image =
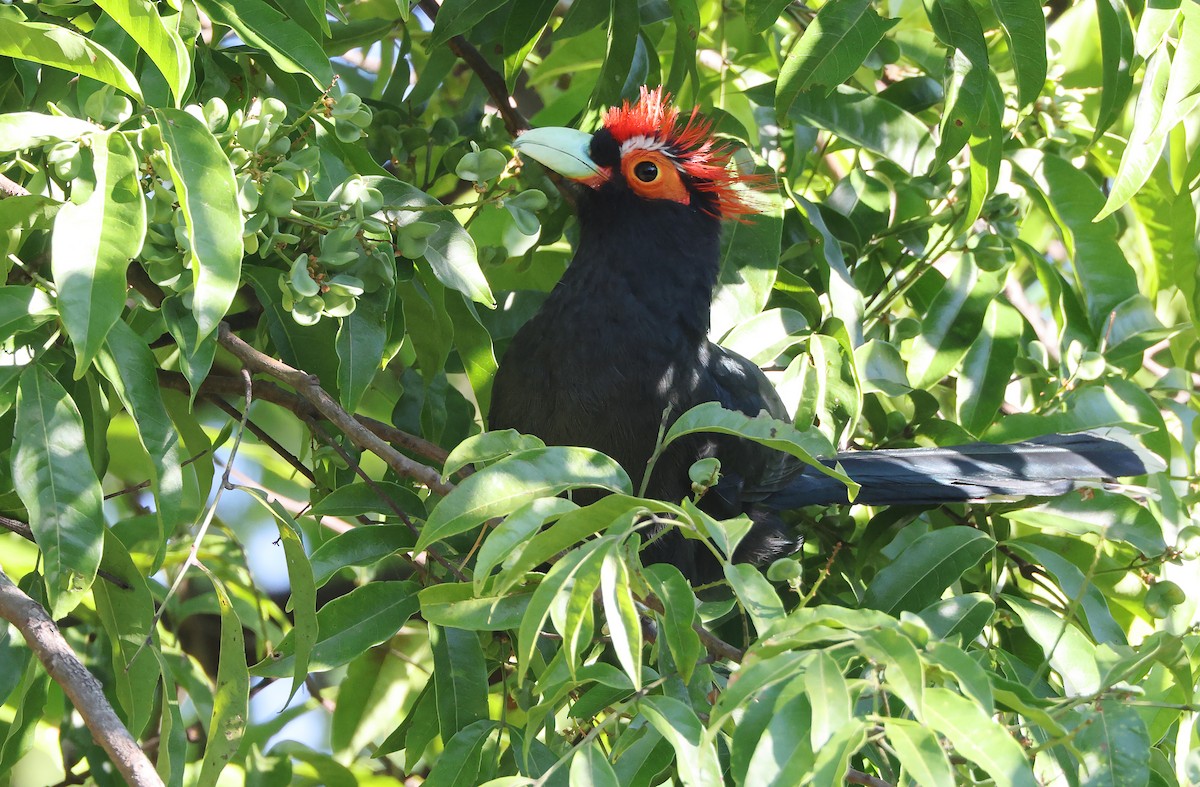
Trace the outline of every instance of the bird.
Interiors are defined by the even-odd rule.
[[[619,463],[639,489],[661,432],[691,407],[709,402],[748,415],[790,420],[786,408],[764,372],[752,361],[710,340],[710,307],[719,272],[722,224],[754,213],[753,189],[762,187],[730,166],[731,151],[712,136],[712,126],[696,109],[684,117],[661,89],[641,88],[638,100],[611,107],[596,132],[548,126],[527,130],[516,139],[513,149],[573,183],[579,235],[573,259],[538,311],[514,334],[494,376],[489,428],[514,429],[555,445],[583,446],[603,452]],[[1095,433],[1049,436],[1007,446],[979,443],[942,448],[846,451],[821,461],[840,466],[861,488],[852,502],[846,485],[785,453],[737,436],[698,433],[672,443],[653,465],[643,487],[649,497],[677,502],[694,493],[688,469],[699,459],[719,459],[719,479],[698,501],[704,512],[721,519],[746,514],[754,523],[732,560],[763,565],[797,550],[801,539],[782,521],[781,512],[806,506],[851,503],[919,505],[1061,495],[1090,480],[1140,475],[1149,471],[1149,458],[1127,441]],[[642,560],[672,563],[694,584],[721,578],[721,563],[675,530],[648,537]],[[582,492],[574,499],[585,503],[601,493]]]

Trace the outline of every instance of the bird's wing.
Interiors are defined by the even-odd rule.
[[[717,401],[725,408],[755,417],[764,411],[773,418],[791,423],[790,415],[772,383],[755,363],[735,352],[710,342],[707,368]],[[805,465],[791,455],[743,440],[722,452],[722,472],[727,475],[735,472],[740,473],[738,495],[741,506],[763,501],[775,492],[786,487],[796,475],[803,472]]]

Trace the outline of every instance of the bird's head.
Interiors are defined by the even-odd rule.
[[[599,199],[674,203],[716,219],[737,217],[757,211],[746,198],[746,186],[755,186],[754,177],[745,178],[729,166],[730,151],[711,137],[711,124],[700,117],[696,109],[681,123],[680,112],[660,89],[642,88],[638,102],[611,108],[605,115],[602,127],[593,134],[569,128],[546,127],[529,130],[518,138],[513,148],[555,172],[586,187]]]

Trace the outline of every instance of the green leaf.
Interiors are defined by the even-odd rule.
[[[417,586],[413,582],[375,581],[327,603],[317,613],[319,636],[312,650],[309,672],[324,672],[347,663],[364,651],[389,639],[400,630],[419,607],[416,595]],[[284,678],[293,675],[295,656],[294,634],[289,632],[274,651],[250,670],[257,677]]]
[[[865,305],[862,293],[853,281],[838,239],[830,232],[816,205],[797,195],[793,195],[793,200],[802,215],[808,222],[817,236],[814,240],[821,253],[820,258],[827,268],[827,272],[822,272],[822,277],[827,279],[827,291],[825,295],[831,313],[842,322],[850,333],[852,343],[857,346],[863,342],[862,327]]]
[[[194,287],[192,310],[197,320],[197,344],[213,333],[231,305],[239,283],[243,250],[241,213],[238,207],[237,184],[232,166],[220,144],[204,124],[189,113],[179,110],[161,108],[154,111],[168,157],[168,166],[187,226]]]
[[[776,279],[783,222],[781,201],[777,196],[758,194],[755,199],[762,197],[762,205],[756,204],[756,213],[744,222],[727,222],[722,233],[720,264],[717,285],[712,298],[710,335],[721,336],[734,326],[741,324],[757,315],[766,305]]]
[[[578,574],[589,564],[601,560],[605,553],[600,547],[607,544],[607,540],[597,539],[586,543],[571,551],[556,562],[535,590],[521,621],[518,637],[518,662],[516,678],[520,685],[533,660],[538,644],[538,639],[550,614],[550,607],[564,591],[569,592]]]
[[[785,686],[764,695],[753,704],[739,726],[735,729],[731,762],[736,774],[743,769],[741,762],[745,759],[744,774],[739,773],[738,782],[743,785],[788,783],[788,774],[807,774],[812,772],[815,760],[809,735],[802,734],[811,724],[812,710],[810,698],[803,690],[805,673],[795,677]],[[755,705],[763,709],[756,712]]]
[[[872,339],[855,348],[854,355],[864,393],[878,391],[887,396],[902,396],[913,390],[908,380],[906,368],[899,352],[894,345],[878,339]]]
[[[424,208],[441,206],[440,202],[411,185],[390,177],[378,176],[366,176],[362,179],[367,186],[378,189],[383,196],[386,207],[382,214],[401,228],[418,221],[437,222],[438,228],[428,238],[425,256],[438,280],[445,285],[490,308],[494,308],[497,302],[479,265],[474,240],[449,213],[432,213],[420,210],[404,211],[405,206]]]
[[[1103,207],[1093,221],[1102,220],[1124,206],[1144,185],[1158,164],[1171,127],[1164,122],[1164,104],[1172,70],[1170,57],[1166,46],[1152,54],[1146,66],[1133,115],[1133,124],[1126,147]]]
[[[488,589],[477,593],[471,583],[452,583],[444,582],[421,590],[419,594],[422,615],[426,621],[437,625],[477,631],[501,631],[518,629],[531,600],[532,591],[519,590],[500,593]]]
[[[439,9],[430,39],[430,47],[443,46],[451,37],[469,32],[484,18],[504,5],[504,0],[445,0]]]
[[[512,557],[549,521],[578,508],[572,501],[557,497],[545,497],[532,500],[507,516],[488,536],[480,548],[475,564],[475,585],[478,592],[494,568],[504,562],[508,565],[513,565]],[[576,537],[571,543],[580,540]]]
[[[661,627],[674,662],[684,683],[689,683],[699,660],[701,647],[698,635],[693,627],[696,616],[696,599],[690,585],[677,568],[669,564],[657,564],[645,567],[643,575],[657,597],[662,602],[665,612],[661,617]]]
[[[664,447],[681,437],[692,433],[709,432],[739,436],[787,453],[825,474],[846,484],[852,499],[859,487],[844,474],[821,463],[816,457],[821,456],[830,457],[833,453],[832,447],[817,430],[800,431],[791,425],[762,414],[752,418],[741,413],[724,409],[718,402],[708,402],[692,408],[679,417],[668,431],[663,440]]]
[[[198,330],[196,316],[185,304],[181,296],[169,296],[162,302],[161,311],[168,330],[180,349],[180,367],[189,384],[190,402],[193,402],[200,386],[206,378],[214,362],[217,347],[216,338],[211,334],[198,342]]]
[[[488,675],[484,656],[478,633],[461,629],[431,626],[430,639],[433,655],[433,674],[441,737],[448,741],[459,731],[478,721],[488,719]]]
[[[124,589],[109,581],[94,584],[92,589],[97,613],[111,643],[113,672],[117,697],[124,712],[123,721],[133,735],[140,738],[154,714],[161,673],[159,663],[148,647],[145,653],[139,653],[144,643],[154,635],[154,601],[145,579],[138,570],[125,547],[111,530],[106,530],[101,569],[125,584]]]
[[[1082,706],[1076,712],[1082,717],[1081,728],[1072,739],[1079,753],[1085,785],[1140,785],[1149,783],[1150,771],[1151,740],[1144,721],[1137,709],[1119,700],[1103,700],[1096,707]]]
[[[776,88],[775,107],[780,116],[788,114],[797,96],[817,85],[826,86],[825,95],[853,75],[888,30],[901,20],[881,18],[872,7],[870,0],[831,0],[822,6],[787,56],[781,68]]]
[[[52,375],[38,364],[32,364],[19,377],[15,416],[21,427],[14,432],[12,454],[12,483],[28,513],[30,525],[44,561],[43,568],[52,616],[58,620],[74,608],[93,584],[102,554],[104,527],[101,487],[89,457],[83,419],[73,400]]]
[[[0,341],[5,341],[17,334],[31,330],[39,325],[51,320],[57,315],[54,305],[42,290],[26,286],[8,285],[0,287]]]
[[[746,22],[752,33],[757,34],[761,33],[775,24],[781,14],[790,4],[790,0],[748,0],[745,4],[745,12]]]
[[[330,516],[353,517],[369,514],[381,514],[395,517],[395,508],[423,519],[425,515],[424,503],[411,488],[389,481],[374,481],[370,483],[358,482],[338,487],[313,505],[308,514],[314,517]]]
[[[164,537],[170,534],[183,518],[184,482],[182,466],[186,458],[179,434],[169,416],[158,385],[156,361],[145,341],[123,322],[118,321],[108,335],[106,344],[107,352],[100,356],[100,370],[109,380],[136,427],[140,441],[150,458],[152,474],[152,491],[155,497],[159,549],[153,563],[159,566],[165,552]]]
[[[708,785],[721,784],[721,769],[715,745],[706,734],[693,709],[677,699],[664,696],[648,696],[639,701],[638,708],[660,734],[670,742],[675,752],[678,775],[684,787],[704,787]]]
[[[531,435],[523,435],[515,430],[510,429],[485,432],[468,437],[452,449],[445,461],[443,471],[443,479],[447,479],[467,465],[486,463],[512,453],[545,447],[545,443],[541,439]]]
[[[886,736],[911,782],[929,787],[954,787],[956,780],[948,759],[935,733],[926,727],[911,720],[895,718],[884,718],[883,723]]]
[[[863,606],[892,614],[904,611],[916,612],[930,605],[967,570],[975,566],[981,558],[995,547],[995,542],[982,532],[964,527],[952,527],[926,533],[911,544],[891,563],[878,572],[867,588],[863,598]]]
[[[121,132],[93,136],[95,189],[83,204],[65,203],[57,214],[51,242],[51,267],[58,292],[58,306],[62,321],[76,349],[75,377],[81,377],[103,345],[105,337],[123,311],[126,289],[126,272],[130,259],[138,255],[142,247],[146,229],[146,208],[139,182],[139,162],[129,143]]]
[[[367,389],[374,380],[379,368],[387,337],[387,298],[385,292],[377,292],[357,298],[355,310],[348,316],[341,318],[335,345],[338,357],[338,391],[342,407],[349,412],[354,412]]]
[[[485,780],[480,778],[484,747],[488,739],[500,727],[498,722],[484,719],[476,722],[461,730],[448,741],[423,783],[423,787],[461,787],[478,784]]]
[[[968,257],[964,257],[933,301],[923,318],[921,331],[915,339],[908,367],[918,372],[912,387],[919,388],[931,388],[951,371],[966,354],[980,332],[989,306],[1001,289],[1002,279],[997,275],[980,271]]]
[[[808,94],[799,94],[787,114],[796,122],[824,129],[857,145],[891,160],[912,175],[922,175],[928,171],[935,157],[935,146],[927,126],[914,116],[885,100],[843,85],[825,98]]]
[[[696,0],[668,0],[671,10],[675,35],[670,70],[664,83],[664,90],[677,96],[689,74],[695,85],[699,80],[697,62],[695,57],[701,24],[700,15]],[[749,14],[749,3],[746,10]]]
[[[1100,97],[1100,107],[1093,138],[1097,140],[1122,113],[1133,85],[1134,38],[1129,9],[1124,0],[1097,0],[1096,7],[1100,30],[1102,62],[1102,81]]]
[[[310,557],[311,569],[316,587],[322,587],[341,569],[352,566],[370,566],[402,549],[411,549],[417,537],[406,525],[372,525],[358,527],[340,534],[317,548]]]
[[[803,315],[793,309],[775,308],[754,315],[734,327],[724,338],[721,343],[723,347],[746,357],[758,366],[771,364],[784,352],[791,347],[804,342],[810,327]]]
[[[619,542],[614,541],[604,553],[600,573],[600,595],[610,634],[611,641],[619,662],[637,690],[641,688],[641,659],[643,640],[640,620],[634,605],[630,583],[629,570],[621,555]]]
[[[498,367],[492,343],[492,338],[481,322],[475,305],[464,297],[450,296],[445,302],[447,312],[454,324],[454,344],[474,393],[481,417],[486,422],[490,404],[492,382]]]
[[[816,752],[830,742],[841,729],[851,723],[851,694],[840,667],[827,651],[816,651],[814,657],[810,662],[803,682],[804,688],[809,696],[812,710],[809,732],[812,750]]]
[[[982,434],[994,421],[1004,400],[1006,388],[1013,375],[1023,327],[1023,319],[1015,309],[998,300],[993,300],[988,306],[980,331],[963,358],[961,372],[956,379],[957,415],[960,423],[973,434]]]
[[[1044,88],[1047,72],[1047,59],[1046,22],[1039,0],[992,0],[991,4],[1005,34],[1017,81],[1018,93],[1018,106],[1023,107],[1036,99]]]
[[[785,617],[784,606],[775,590],[758,569],[754,565],[723,563],[725,577],[733,589],[741,606],[750,617],[756,631],[761,636],[767,633],[775,622]]]
[[[983,593],[970,593],[936,601],[918,614],[929,627],[933,636],[949,641],[972,642],[990,622],[996,608],[995,602]]]
[[[616,774],[598,744],[593,744],[577,748],[572,759],[569,775],[571,787],[621,787]]]
[[[640,14],[637,0],[609,0],[609,18],[606,30],[607,39],[605,52],[600,71],[590,102],[591,108],[598,108],[603,105],[614,105],[620,99],[632,70],[640,32]]]
[[[1021,747],[1003,728],[975,703],[944,688],[934,687],[926,690],[924,704],[924,723],[950,740],[958,753],[983,769],[994,781],[997,787],[1037,787],[1037,782]]]
[[[420,551],[437,541],[469,530],[493,517],[505,515],[536,498],[556,495],[569,489],[581,487],[596,487],[629,494],[630,482],[627,474],[615,461],[592,449],[554,446],[520,452],[504,458],[465,479],[436,506],[422,530],[416,549]]]
[[[812,654],[792,651],[789,650],[766,658],[757,658],[744,662],[738,673],[738,680],[730,684],[725,691],[721,693],[713,709],[709,723],[711,729],[716,729],[727,721],[734,712],[740,710],[750,699],[772,686],[795,676],[804,670],[805,666],[812,658]]]
[[[192,75],[192,66],[190,54],[175,26],[163,21],[156,5],[145,0],[97,0],[97,4],[124,29],[148,56],[165,78],[178,105],[183,99]]]
[[[214,22],[230,27],[249,45],[262,49],[280,69],[289,73],[307,75],[319,90],[331,89],[333,82],[333,71],[328,57],[318,42],[296,22],[261,0],[200,0],[199,5]]]
[[[925,693],[925,682],[922,658],[911,640],[893,627],[865,631],[862,636],[854,641],[854,645],[872,662],[885,667],[885,687],[905,703],[914,716],[921,720]]]
[[[1051,575],[1067,597],[1077,602],[1093,638],[1098,643],[1107,643],[1115,647],[1129,644],[1124,632],[1116,622],[1103,593],[1089,581],[1082,570],[1063,556],[1067,551],[1067,544],[1063,545],[1061,552],[1026,539],[1017,539],[1006,542],[1007,547],[1024,556],[1031,562],[1041,565]]]
[[[219,605],[221,624],[218,668],[212,715],[207,728],[209,733],[201,770],[195,782],[200,787],[214,787],[222,770],[238,749],[249,721],[249,677],[245,657],[245,645],[242,626],[223,583],[202,564],[197,564],[210,579]]]
[[[1048,663],[1062,678],[1064,690],[1068,695],[1082,695],[1098,691],[1102,684],[1097,658],[1097,648],[1072,622],[1066,622],[1056,613],[1040,605],[1021,598],[1005,595],[1004,600],[1018,615],[1026,632],[1040,647]]]
[[[7,153],[42,146],[49,143],[78,140],[85,135],[102,131],[101,127],[84,120],[71,117],[30,112],[11,112],[0,115],[0,152]],[[0,26],[4,22],[0,18]]]
[[[1104,491],[1095,491],[1087,495],[1067,495],[1041,504],[1035,507],[1007,512],[1005,518],[1042,529],[1075,535],[1093,534],[1108,539],[1127,542],[1146,555],[1160,555],[1165,549],[1161,525],[1152,513],[1128,497]]]
[[[297,523],[279,501],[266,498],[255,490],[245,489],[247,493],[270,513],[274,519],[279,533],[279,540],[283,547],[291,595],[287,609],[293,613],[293,626],[289,633],[292,639],[294,664],[292,675],[292,686],[284,706],[289,705],[308,675],[308,665],[319,634],[319,624],[316,608],[316,587],[313,568],[305,552]]]
[[[957,682],[962,692],[985,710],[994,708],[994,700],[989,673],[966,651],[955,645],[942,641],[928,642],[923,655],[931,664],[939,667]]]
[[[24,21],[7,14],[0,17],[0,55],[38,63],[60,69],[72,74],[90,78],[119,89],[139,102],[143,100],[141,90],[133,73],[108,50],[76,32],[63,26]]]

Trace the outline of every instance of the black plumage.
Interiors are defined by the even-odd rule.
[[[695,405],[712,401],[754,417],[761,412],[787,420],[786,410],[764,374],[752,362],[709,341],[709,308],[719,269],[721,218],[748,210],[733,188],[733,176],[695,115],[683,125],[657,92],[644,91],[640,103],[610,111],[603,128],[592,136],[565,129],[538,129],[517,141],[520,152],[583,184],[577,202],[580,231],[575,257],[539,312],[518,332],[505,353],[493,389],[490,426],[535,434],[549,444],[589,446],[618,460],[639,488],[666,412],[667,424]],[[1117,441],[1089,434],[1051,437],[1008,447],[980,444],[952,448],[849,452],[835,458],[862,487],[857,501],[882,504],[925,504],[1017,496],[1052,496],[1071,490],[1079,480],[1136,475],[1147,470],[1137,452]],[[734,559],[764,563],[795,548],[796,542],[773,512],[808,505],[847,502],[846,487],[787,455],[746,440],[713,434],[691,436],[673,443],[655,465],[646,493],[674,501],[691,494],[690,465],[710,455],[721,460],[721,481],[702,498],[702,506],[718,519],[748,512],[757,524]],[[669,534],[651,544],[646,560],[672,562],[694,580],[712,579],[716,565],[684,539]]]

